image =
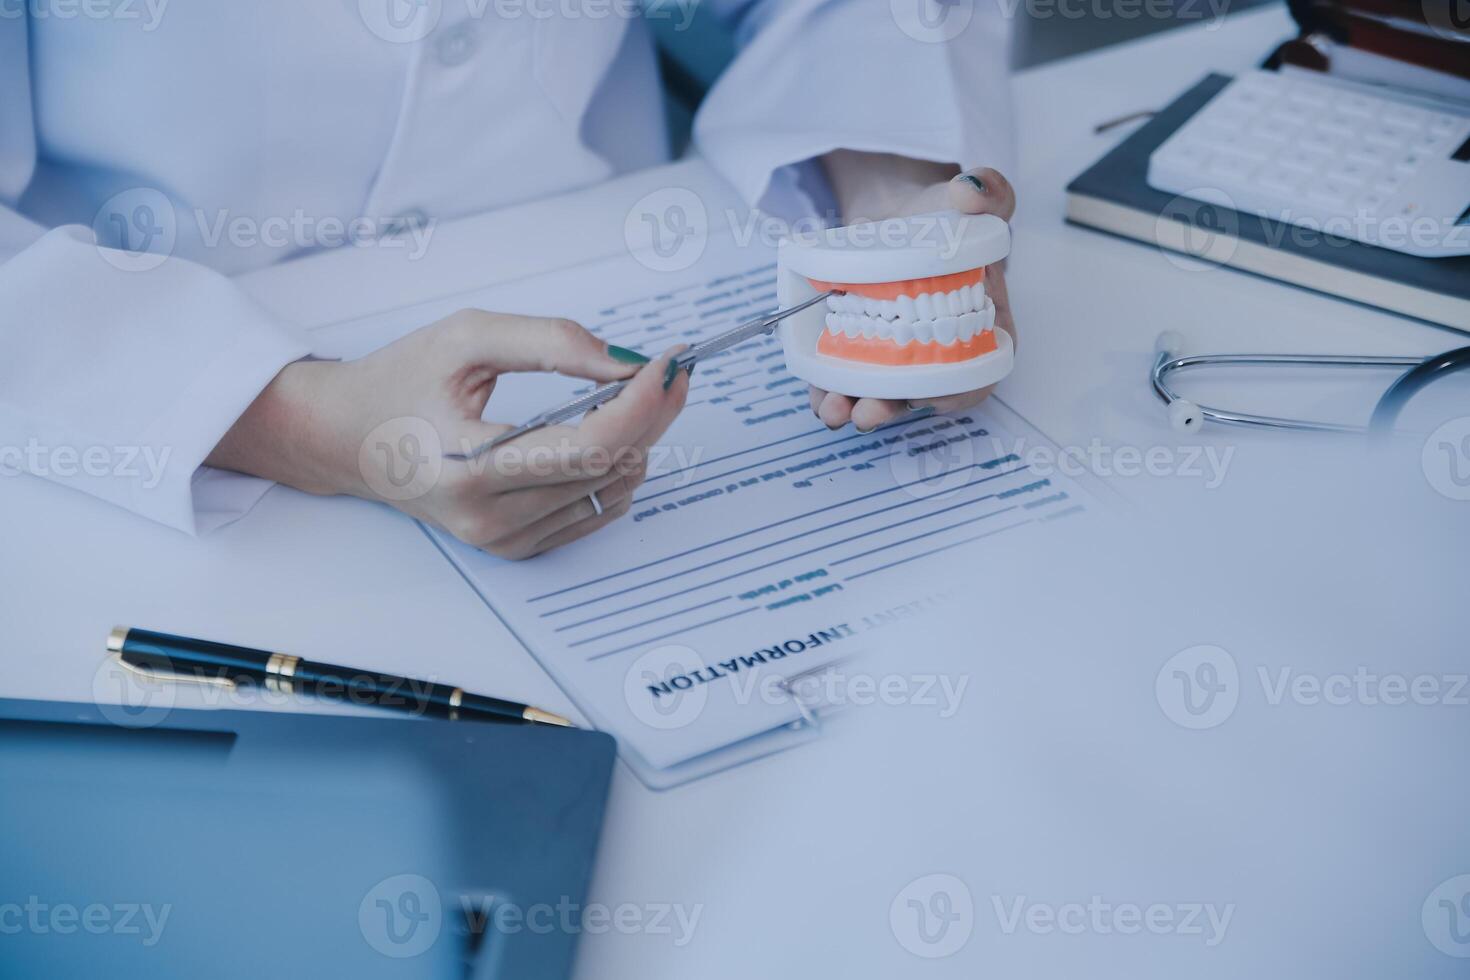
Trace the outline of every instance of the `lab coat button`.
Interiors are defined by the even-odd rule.
[[[473,26],[468,22],[462,22],[446,29],[435,40],[435,53],[440,64],[446,67],[453,67],[463,64],[473,55],[476,47],[476,40]]]

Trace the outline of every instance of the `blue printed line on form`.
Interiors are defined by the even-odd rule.
[[[700,628],[753,612],[757,611],[760,607],[752,606],[727,615],[695,624],[667,633],[643,639],[628,645],[603,652],[588,658],[588,663],[611,655],[640,647],[652,642],[681,635],[691,630]]]
[[[741,456],[771,448],[784,443],[812,436],[827,435],[832,431],[824,427],[759,445],[733,453],[703,461],[682,469],[659,474],[649,477],[645,484],[695,470],[704,466],[711,465]]]
[[[967,506],[995,498],[996,494],[987,494],[948,507],[863,532],[727,576],[607,614],[616,615],[739,577],[746,574],[858,540]],[[863,515],[754,548],[637,585],[542,614],[543,618],[586,606],[677,578],[773,547],[801,539],[847,523],[884,512],[880,510],[871,514]],[[901,504],[885,509],[890,510],[906,505]]]
[[[834,566],[847,563],[882,551],[941,533],[959,528],[983,519],[999,515],[1015,509],[1017,505],[1012,505],[987,514],[982,517],[960,522],[935,529],[904,539],[886,544],[830,563]]]
[[[644,626],[729,600],[732,596],[727,595],[722,597],[672,612],[607,633],[599,635],[570,645],[574,646],[630,629]],[[608,620],[615,614],[602,614],[595,617],[557,627],[553,632],[560,632],[591,624]]]
[[[712,602],[702,603],[679,611],[638,623],[572,642],[568,644],[569,648],[583,645],[669,619],[691,611],[721,602],[727,601],[732,597],[726,596]]]
[[[880,432],[918,421],[914,419],[908,419],[882,426],[867,433],[857,433],[814,446],[784,454],[687,483],[682,486],[635,498],[634,505],[676,492],[743,472],[750,469],[773,464],[781,460],[848,442],[853,440],[870,438]],[[815,430],[802,436],[790,437],[724,457],[697,464],[677,472],[688,472],[703,466],[777,445],[808,435],[819,435],[831,430]]]
[[[1027,519],[1011,525],[967,538],[927,551],[888,563],[847,577],[844,581],[848,582],[912,561],[935,554],[1001,533],[1033,522],[1033,519]]]
[[[740,406],[737,410],[746,409],[762,402],[779,398],[793,396],[799,396],[805,393],[798,391],[783,391],[751,401]]]
[[[928,482],[934,478],[924,478],[896,485],[821,507],[758,527],[745,532],[702,544],[679,552],[548,593],[530,598],[528,603],[558,596],[646,569],[714,547],[845,506],[869,500]],[[931,499],[933,497],[917,497],[912,500],[848,519],[808,533],[813,533]],[[954,489],[960,490],[1024,470],[1030,465],[1026,464],[1014,469],[969,481]],[[966,470],[982,469],[995,461],[969,465]]]
[[[665,633],[659,636],[651,636],[634,643],[604,652],[596,657],[589,658],[589,660],[596,660],[601,657],[606,657],[611,654],[618,654],[629,649],[633,649],[646,644],[663,639],[668,639],[672,636],[678,636],[690,630],[698,629],[702,626],[709,626],[710,623],[717,623],[721,620],[729,619],[742,613],[754,613],[760,605],[751,605],[751,607],[745,608],[737,613],[732,613],[731,616],[723,616],[718,619],[707,620],[702,623],[696,623],[671,633]],[[797,558],[800,558],[807,554],[811,554],[811,551],[805,551],[800,554],[789,555],[789,557],[784,558],[759,566],[727,576],[723,579],[716,579],[716,582],[724,582],[729,579],[734,579],[742,574],[747,574],[753,572],[759,572],[760,569],[768,569],[776,564],[781,564],[785,561],[793,561]],[[974,525],[989,517],[994,517],[998,514],[1003,514],[1009,510],[1016,510],[1013,504],[1011,507],[1006,507],[1001,510],[996,510],[986,514],[982,514],[978,517],[972,517],[972,519],[966,520],[943,527],[938,530],[952,530],[956,527],[963,527],[969,525]],[[869,572],[858,574],[847,579],[850,582],[863,574],[872,574],[872,572],[881,572],[882,569],[887,569],[898,564],[902,564],[911,558],[903,558],[903,560],[897,561],[893,561],[885,566],[878,567],[878,569],[873,569]],[[958,541],[951,545],[947,545],[943,548],[935,548],[935,551],[944,551],[948,548],[954,547],[981,538],[985,538],[986,535],[979,535],[974,538],[967,538],[962,541]],[[933,533],[939,533],[937,529],[922,535],[917,535],[916,538],[907,538],[906,541],[897,542],[897,544],[907,544],[908,541],[916,541],[920,538],[925,538]],[[1006,527],[1002,527],[995,532],[990,533],[997,533],[1001,530],[1010,530],[1010,527],[1018,527],[1030,522],[1030,520],[1024,520],[1017,525],[1011,525]],[[841,542],[835,542],[835,544],[822,546],[830,548],[843,543]],[[713,585],[713,582],[707,582],[705,586],[695,586],[695,588],[706,588],[707,585]],[[813,548],[813,551],[819,551],[823,548]],[[882,551],[882,548],[876,548],[872,551]],[[848,538],[847,541],[853,541],[854,538]],[[886,530],[885,526],[878,530]],[[872,552],[864,552],[864,554],[872,554]],[[687,593],[693,589],[685,589]],[[920,557],[920,555],[914,555],[915,558]],[[859,538],[867,535],[858,535]],[[875,531],[870,533],[879,533]]]

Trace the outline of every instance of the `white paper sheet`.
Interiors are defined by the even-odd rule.
[[[1020,443],[997,405],[956,417],[929,417],[894,423],[869,434],[828,430],[810,413],[806,385],[787,373],[775,336],[745,343],[700,365],[693,378],[687,407],[660,447],[629,516],[592,537],[524,563],[503,562],[431,530],[440,546],[596,727],[611,732],[646,768],[663,770],[798,721],[803,714],[779,681],[854,654],[885,611],[923,602],[940,585],[925,576],[925,557],[962,548],[984,549],[988,538],[1026,534],[1028,526],[1073,515],[1087,506],[1082,490],[1060,474],[1037,475],[1016,448]],[[773,254],[754,242],[740,248],[728,231],[712,238],[699,262],[681,273],[655,272],[629,255],[353,324],[354,343],[364,350],[457,307],[473,305],[495,310],[574,316],[610,342],[656,354],[675,342],[706,339],[775,304]],[[497,421],[519,421],[583,388],[582,383],[543,375],[502,379],[486,414]]]

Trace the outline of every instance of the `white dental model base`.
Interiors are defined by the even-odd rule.
[[[985,268],[1009,254],[1009,227],[998,217],[948,211],[843,227],[783,241],[778,248],[777,301],[783,310],[830,289],[844,292],[784,320],[779,330],[789,372],[819,388],[857,397],[909,400],[958,394],[991,385],[1012,371],[1014,349],[1008,333],[995,327],[995,306],[985,291]]]

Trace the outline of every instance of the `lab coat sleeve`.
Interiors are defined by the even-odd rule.
[[[17,203],[34,176],[37,152],[29,77],[27,20],[23,17],[0,17],[0,215],[0,473],[29,472],[84,491],[171,526],[200,533],[242,516],[272,484],[268,481],[205,467],[202,461],[280,368],[310,352],[304,337],[251,302],[229,279],[200,265],[170,257],[148,270],[130,265],[131,256],[96,246],[90,229],[71,225],[48,230],[20,215]]]
[[[804,178],[796,171],[833,149],[890,153],[964,167],[991,166],[1003,171],[1012,169],[1012,134],[1009,89],[1009,23],[1001,5],[909,0],[891,4],[872,0],[720,0],[712,5],[735,29],[738,54],[707,97],[696,120],[695,138],[700,150],[749,203],[758,204]]]
[[[70,225],[45,232],[33,226],[34,240],[0,262],[0,468],[29,472],[84,491],[168,525],[199,534],[245,514],[271,485],[268,481],[202,466],[214,446],[283,365],[310,353],[304,337],[268,316],[227,278],[194,263],[173,259],[145,272],[118,268],[94,242],[90,229]],[[24,218],[0,208],[0,244],[18,245]]]

